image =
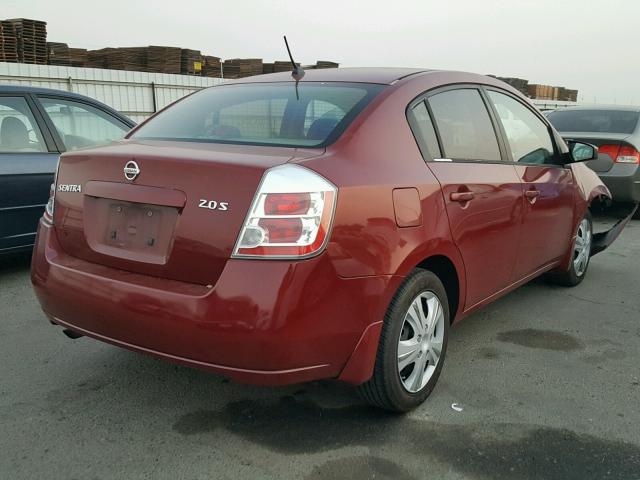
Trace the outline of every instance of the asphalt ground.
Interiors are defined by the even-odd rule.
[[[435,391],[423,406],[404,416],[391,415],[366,406],[351,388],[332,381],[279,388],[261,388],[231,383],[223,378],[83,338],[71,341],[47,321],[38,305],[29,281],[28,256],[0,259],[0,479],[363,479],[640,479],[640,221],[633,221],[611,248],[593,258],[585,282],[573,289],[551,286],[540,280],[533,281],[457,325],[452,331],[445,366]]]

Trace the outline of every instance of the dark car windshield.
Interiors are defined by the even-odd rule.
[[[605,110],[595,109],[593,110],[556,110],[546,115],[553,126],[560,132],[586,132],[609,133],[630,134],[634,132],[638,122],[639,112],[619,110]]]
[[[157,115],[138,129],[131,137],[139,139],[170,140],[258,145],[275,145],[295,147],[312,147],[323,146],[334,141],[365,106],[384,86],[373,84],[300,82],[297,93],[294,82],[224,85],[203,90],[184,99]]]

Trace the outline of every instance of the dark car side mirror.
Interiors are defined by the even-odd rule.
[[[568,144],[570,151],[570,163],[585,162],[585,161],[594,160],[598,158],[598,149],[596,146],[589,144],[572,140],[568,140]]]

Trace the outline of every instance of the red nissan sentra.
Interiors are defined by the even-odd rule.
[[[403,412],[423,402],[433,389],[443,365],[451,324],[544,272],[565,286],[583,281],[592,254],[605,248],[625,225],[623,220],[612,231],[593,236],[589,208],[611,195],[596,175],[580,162],[598,155],[591,145],[564,141],[528,100],[506,84],[489,77],[458,72],[379,68],[311,70],[298,83],[287,73],[258,76],[206,89],[180,100],[133,130],[123,142],[62,155],[48,208],[40,224],[32,271],[32,281],[45,313],[71,337],[85,336],[222,374],[242,382],[272,385],[333,378],[359,386],[370,403]]]

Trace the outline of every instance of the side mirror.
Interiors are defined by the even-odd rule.
[[[568,144],[570,151],[570,158],[571,163],[581,162],[598,159],[598,148],[593,145],[577,141],[569,140]]]

